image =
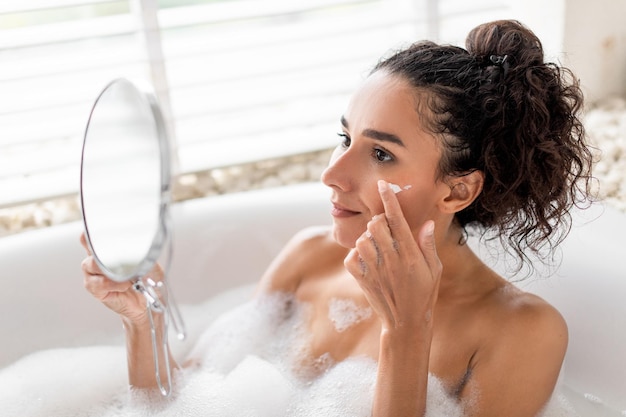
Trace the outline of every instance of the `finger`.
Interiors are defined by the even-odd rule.
[[[124,292],[130,289],[132,285],[132,283],[128,281],[124,282],[119,282],[113,281],[102,275],[86,275],[84,279],[84,286],[88,292],[98,299],[103,300],[111,293],[119,293]]]
[[[86,245],[86,240],[85,233],[83,230],[80,235],[80,242],[83,247],[87,246]]]
[[[144,278],[147,277],[151,278],[154,282],[159,282],[164,280],[164,274],[163,269],[158,262],[153,267],[149,272]]]
[[[98,291],[115,291],[120,292],[125,291],[133,285],[130,281],[120,282],[114,281],[107,277],[102,271],[93,257],[88,257],[83,260],[81,265],[84,275],[84,285],[88,290],[92,289]]]
[[[383,293],[379,277],[375,270],[368,269],[366,262],[356,247],[349,252],[344,261],[344,265],[346,269],[357,281],[363,291],[366,298],[371,307],[387,322],[394,323],[395,319],[393,312],[389,305],[388,296]],[[361,243],[364,249],[364,239]],[[373,255],[370,252],[369,257]]]
[[[355,248],[359,255],[361,262],[367,271],[372,271],[381,264],[381,255],[377,246],[369,230],[366,230],[357,240],[355,244]]]
[[[354,278],[359,279],[364,277],[367,271],[367,268],[364,261],[357,250],[354,248],[350,250],[350,251],[344,260],[344,265],[346,269]]]
[[[363,280],[384,300],[381,304],[386,312],[387,317],[393,317],[392,308],[396,303],[396,298],[394,286],[395,276],[394,270],[398,264],[398,253],[393,246],[393,241],[390,235],[386,220],[384,215],[377,216],[368,223],[368,228],[361,238],[357,240],[355,247],[362,258],[365,264],[368,274]],[[382,243],[378,242],[379,238]]]
[[[93,257],[89,256],[84,259],[81,264],[81,268],[85,277],[92,276],[104,276],[104,273],[103,273]]]
[[[434,232],[435,223],[430,219],[424,224],[420,230],[418,237],[419,246],[422,252],[424,258],[434,279],[440,276],[442,269],[442,265],[437,253]]]
[[[398,200],[397,196],[390,187],[388,182],[379,179],[378,184],[378,190],[383,204],[385,215],[391,234],[396,240],[400,240],[410,238],[410,230],[407,223]]]
[[[82,269],[85,274],[94,275],[104,275],[103,271],[101,269],[95,260],[96,259],[92,256],[88,256],[82,261],[81,266]]]
[[[367,242],[370,240],[367,236],[367,231],[359,237],[355,243],[355,246],[344,259],[344,266],[346,269],[355,279],[360,280],[364,279],[368,271],[372,270],[375,265],[376,254],[376,250],[371,247],[366,247]]]
[[[83,247],[87,252],[87,254],[91,256],[92,255],[90,251],[89,246],[86,239],[86,235],[84,231],[83,231],[80,236],[80,242]]]
[[[384,261],[386,262],[391,261],[391,257],[399,255],[399,248],[396,239],[392,236],[390,228],[385,214],[381,214],[373,217],[367,225],[367,234],[377,252],[377,265],[380,265]]]

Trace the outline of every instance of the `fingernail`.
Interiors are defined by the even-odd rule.
[[[389,188],[389,186],[387,182],[383,180],[378,180],[378,188],[379,192],[382,192]]]

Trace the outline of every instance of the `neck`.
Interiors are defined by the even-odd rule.
[[[445,233],[438,236],[437,243],[437,251],[443,266],[442,275],[439,290],[439,298],[468,295],[483,291],[485,285],[494,285],[494,278],[496,275],[481,261],[467,244],[461,228],[454,224],[450,224]]]

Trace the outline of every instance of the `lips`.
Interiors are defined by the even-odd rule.
[[[354,216],[360,214],[360,212],[348,209],[348,208],[339,204],[333,202],[332,205],[331,212],[332,216],[336,217],[340,217],[342,218]]]

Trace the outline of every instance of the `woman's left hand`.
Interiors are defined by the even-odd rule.
[[[344,260],[344,265],[360,284],[370,304],[382,321],[383,329],[393,330],[423,324],[430,321],[437,297],[442,266],[437,254],[434,235],[434,224],[432,220],[426,221],[415,238],[403,214],[397,197],[386,182],[381,180],[378,184],[379,191],[384,207],[384,213],[374,216],[367,226],[366,230],[357,240],[355,246]]]

